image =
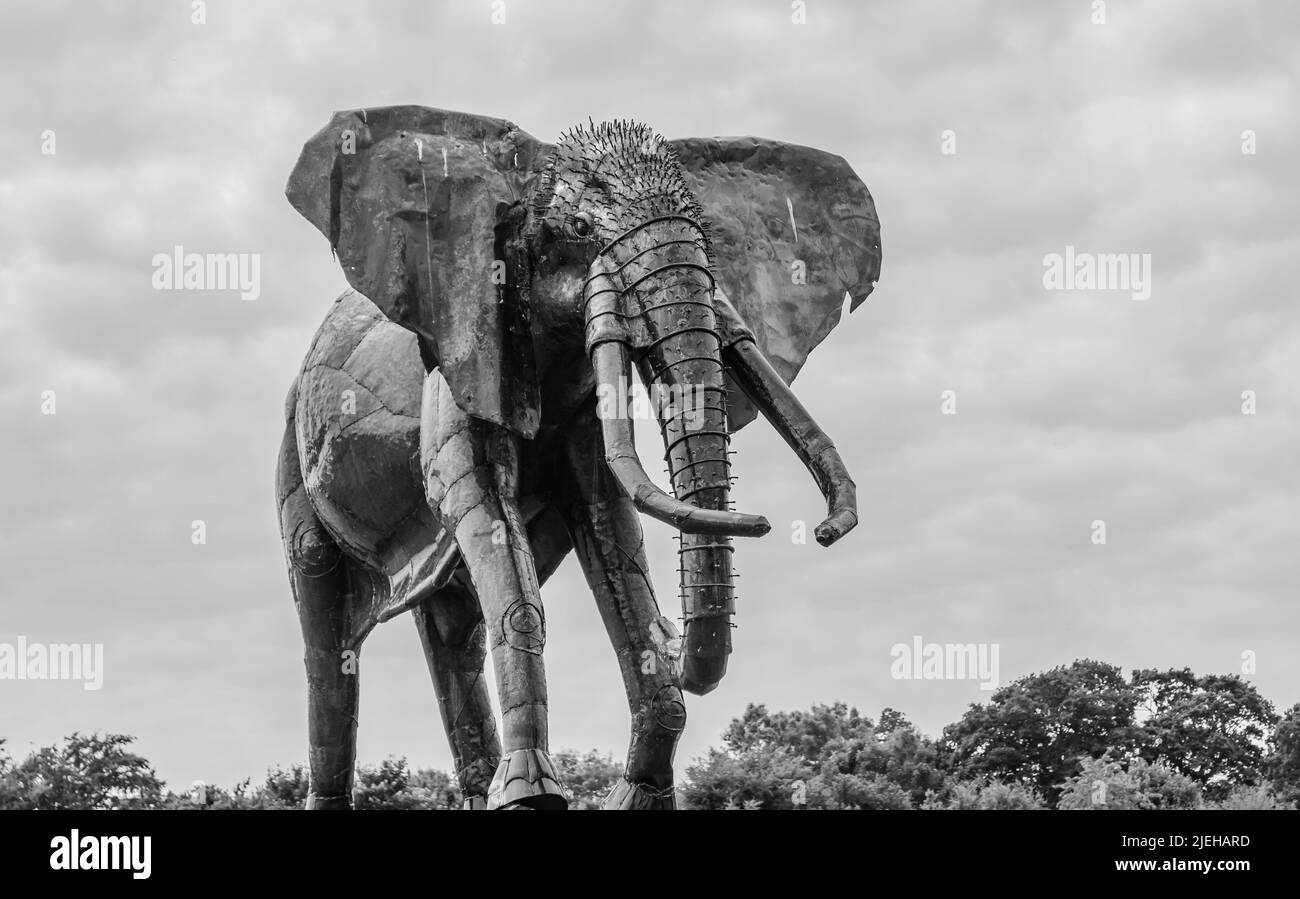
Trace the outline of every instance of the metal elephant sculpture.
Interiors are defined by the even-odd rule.
[[[839,321],[846,290],[855,309],[873,289],[880,267],[879,226],[871,195],[842,158],[817,150],[754,138],[665,140],[639,124],[613,123],[574,128],[551,147],[499,119],[409,106],[337,113],[305,146],[285,191],[292,205],[327,237],[352,287],[328,311],[288,397],[276,497],[309,676],[310,808],[350,808],[357,722],[358,653],[374,625],[410,610],[423,644],[467,808],[565,808],[564,790],[549,755],[541,587],[571,549],[577,552],[618,658],[634,726],[625,774],[606,799],[606,808],[673,808],[672,759],[686,717],[682,691],[706,694],[723,678],[731,645],[733,536],[762,536],[767,520],[730,510],[729,434],[762,412],[809,470],[829,505],[816,539],[828,546],[857,524],[855,488],[835,447],[787,387],[811,351]],[[683,635],[661,614],[648,577],[639,512],[679,529]],[[656,405],[674,496],[655,487],[638,461],[625,402],[634,365]],[[486,649],[492,652],[503,719],[498,731],[483,674]]]

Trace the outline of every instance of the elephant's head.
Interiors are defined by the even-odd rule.
[[[765,518],[730,511],[729,434],[763,409],[831,497],[838,455],[791,396],[784,407],[774,398],[839,319],[847,291],[855,308],[872,290],[880,268],[879,229],[870,195],[842,159],[816,150],[749,138],[666,141],[640,125],[621,123],[575,128],[550,148],[504,121],[415,107],[339,113],[305,148],[286,190],[292,204],[329,237],[350,282],[392,319],[419,335],[427,364],[438,365],[462,409],[531,438],[539,428],[540,408],[530,313],[533,304],[569,309],[594,369],[609,467],[640,510],[680,529],[684,633],[683,687],[699,694],[714,688],[725,670],[734,604],[730,536],[762,536],[770,529]],[[624,401],[635,365],[659,415],[674,496],[654,486],[637,457]],[[829,544],[857,520],[840,508],[817,532]],[[728,351],[744,344],[762,351],[753,356]],[[746,391],[727,390],[733,377]]]

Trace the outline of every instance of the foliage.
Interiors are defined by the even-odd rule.
[[[357,766],[353,793],[354,807],[358,809],[460,809],[461,793],[448,773],[434,770],[410,771],[404,758],[389,758],[376,767]],[[304,808],[308,792],[308,774],[301,764],[285,768],[277,767],[269,770],[263,783],[254,787],[248,778],[230,790],[208,785],[204,791],[205,802],[200,803],[192,793],[168,793],[165,808],[221,810],[234,809],[287,810]]]
[[[1300,804],[1300,703],[1289,709],[1281,718],[1273,732],[1272,753],[1266,764],[1267,773],[1275,788],[1279,799],[1285,804]]]
[[[752,704],[725,730],[723,749],[711,749],[704,759],[689,768],[683,794],[686,808],[718,809],[750,803],[764,809],[790,809],[801,803],[810,808],[909,809],[944,780],[934,742],[919,734],[907,719],[892,709],[882,711],[880,726],[840,701],[829,705],[817,704],[807,711],[769,713],[765,706]]]
[[[601,804],[616,782],[624,774],[623,764],[616,763],[611,754],[602,754],[594,749],[583,754],[570,750],[560,750],[553,754],[553,761],[564,785],[570,791],[569,809],[595,810],[600,808]]]
[[[813,769],[786,749],[759,750],[755,749],[739,753],[711,748],[703,760],[699,760],[687,770],[687,780],[682,790],[684,808],[711,810],[737,808],[746,803],[756,803],[760,809],[791,809],[794,784],[811,778]]]
[[[1254,687],[1236,675],[1209,675],[1198,677],[1187,668],[1162,672],[1151,669],[1134,671],[1132,686],[1138,701],[1138,745],[1141,756],[1149,762],[1159,761],[1198,783],[1208,799],[1223,799],[1235,785],[1253,786],[1263,780],[1267,748],[1279,719],[1271,705]]]
[[[355,774],[355,782],[353,794],[354,807],[358,809],[409,809],[418,807],[418,802],[409,790],[410,772],[405,758],[390,758],[384,760],[377,768],[359,767]]]
[[[841,702],[829,706],[817,704],[809,711],[769,713],[765,706],[749,704],[740,718],[734,719],[723,734],[723,749],[709,749],[705,758],[689,768],[683,794],[684,807],[698,809],[727,809],[749,804],[764,809],[793,809],[796,801],[810,800],[808,783],[817,772],[817,763],[831,740],[858,733],[871,724]]]
[[[443,772],[424,770],[412,774],[405,758],[388,758],[377,767],[359,766],[356,772],[356,782],[353,793],[354,807],[358,809],[459,809],[461,801],[459,789],[454,785],[450,776]]]
[[[286,808],[295,809],[304,807],[309,790],[309,775],[304,765],[295,764],[287,768],[276,767],[269,769],[263,786],[256,792],[267,808]],[[248,780],[244,784],[247,789]]]
[[[134,737],[120,734],[88,735],[74,733],[65,738],[62,745],[40,748],[15,766],[6,757],[0,770],[0,807],[11,809],[100,809],[155,808],[162,802],[163,785],[146,759],[128,750]]]
[[[942,791],[931,791],[919,807],[926,810],[1035,810],[1047,808],[1046,802],[1033,788],[1019,783],[1008,783],[988,778],[973,780],[951,780]]]
[[[1075,771],[1079,760],[1100,755],[1111,747],[1125,747],[1133,743],[1135,695],[1117,667],[1088,659],[1024,677],[996,691],[987,705],[972,705],[959,721],[945,729],[942,744],[953,772],[962,779],[990,778],[1031,784],[1053,804],[1061,783]]]
[[[1201,789],[1195,781],[1162,762],[1150,763],[1138,755],[1121,756],[1108,751],[1100,757],[1082,760],[1079,773],[1066,779],[1062,787],[1057,808],[1071,810],[1194,809],[1202,807]]]
[[[1136,670],[1128,681],[1117,667],[1090,660],[1084,660],[1018,679],[995,693],[988,704],[971,706],[961,720],[945,729],[941,744],[948,767],[958,779],[994,778],[1008,782],[1032,784],[1053,806],[1083,763],[1109,752],[1125,757],[1133,754],[1162,771],[1173,771],[1192,781],[1207,800],[1223,799],[1234,786],[1262,784],[1271,766],[1281,765],[1300,777],[1300,762],[1285,763],[1268,753],[1279,720],[1269,702],[1251,685],[1235,675],[1196,676],[1189,670]],[[1288,729],[1282,737],[1300,743],[1300,733]]]
[[[1296,808],[1295,803],[1284,798],[1268,784],[1259,784],[1250,786],[1239,785],[1232,788],[1225,798],[1206,803],[1205,808],[1220,810],[1287,810]]]
[[[1235,675],[1197,676],[1187,669],[1135,670],[1128,681],[1116,667],[1087,659],[1015,680],[947,727],[939,743],[922,734],[902,713],[886,707],[874,722],[843,702],[813,705],[810,709],[774,712],[752,703],[724,731],[721,743],[689,766],[678,794],[683,808],[736,810],[805,809],[1294,809],[1300,802],[1300,703],[1279,716],[1253,686]],[[308,773],[303,765],[270,768],[261,784],[246,779],[228,789],[210,785],[196,792],[168,792],[147,760],[131,751],[132,736],[73,733],[57,745],[37,749],[15,762],[0,738],[0,809],[141,808],[196,809],[302,809],[308,794]],[[358,809],[460,809],[462,796],[452,775],[431,769],[412,771],[404,758],[389,758],[378,765],[357,767],[353,799]],[[624,769],[610,754],[561,750],[552,756],[575,809],[597,809]]]
[[[18,803],[21,795],[21,785],[17,777],[12,761],[4,747],[6,741],[0,738],[0,809],[13,809],[19,807]]]
[[[862,774],[829,771],[815,778],[814,798],[809,804],[810,808],[839,810],[846,809],[877,810],[906,810],[912,808],[911,798],[904,789],[883,775],[866,773]]]

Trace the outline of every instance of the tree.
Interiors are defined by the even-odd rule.
[[[710,749],[705,757],[688,768],[686,781],[682,788],[683,806],[693,809],[720,810],[755,801],[762,809],[792,809],[796,782],[806,782],[812,778],[815,768],[785,747],[767,749],[751,747],[743,751]]]
[[[818,772],[810,784],[813,793],[825,802],[810,801],[809,807],[878,809],[883,808],[911,808],[920,804],[928,793],[941,788],[946,780],[934,741],[918,733],[913,725],[899,714],[882,715],[882,725],[872,728],[869,721],[856,733],[827,741],[818,760]],[[893,730],[885,730],[883,725],[886,720],[893,726]]]
[[[914,729],[914,725],[908,720],[904,714],[887,706],[881,711],[876,727],[877,732],[888,733],[905,729]]]
[[[814,798],[809,803],[809,807],[817,809],[904,810],[913,808],[909,793],[883,775],[847,773],[830,770],[815,777],[810,792]]]
[[[731,751],[739,753],[777,748],[785,749],[797,756],[809,760],[819,758],[829,742],[838,738],[862,735],[873,727],[870,719],[861,716],[855,708],[849,708],[843,701],[829,704],[815,704],[809,711],[771,712],[762,704],[749,704],[740,718],[734,719],[723,734],[724,745]]]
[[[891,730],[885,731],[886,716],[883,712],[876,732],[877,742],[864,765],[860,764],[859,769],[878,773],[896,784],[908,794],[913,806],[919,806],[927,794],[942,787],[948,778],[935,740],[920,733],[914,725],[899,715]]]
[[[276,767],[268,770],[265,782],[256,794],[262,803],[260,807],[271,808],[300,809],[304,808],[309,791],[309,776],[304,765],[294,764],[287,768]]]
[[[12,766],[6,761],[0,792],[6,808],[31,809],[88,809],[157,808],[163,801],[163,785],[148,762],[128,749],[134,738],[123,734],[87,735],[73,733],[59,746],[44,747],[33,752],[18,765]]]
[[[749,704],[741,716],[730,723],[723,735],[723,750],[710,749],[706,757],[688,768],[683,794],[688,808],[715,809],[751,804],[764,809],[793,809],[797,786],[802,782],[801,799],[814,806],[822,792],[819,784],[813,784],[830,742],[870,733],[871,722],[840,701],[830,705],[816,704],[809,711],[771,712],[762,704]]]
[[[1134,711],[1137,697],[1117,667],[1091,660],[1082,660],[1041,673],[1025,676],[996,691],[987,705],[972,705],[957,723],[947,726],[941,744],[954,774],[963,779],[977,780],[985,777],[1030,784],[1054,806],[1061,782],[1075,773],[1080,760],[1101,755],[1109,748],[1130,746],[1134,739]]]
[[[1195,675],[1187,669],[1162,671],[1151,669],[1134,671],[1132,686],[1139,699],[1137,716],[1141,724],[1138,743],[1140,755],[1149,762],[1159,761],[1199,783],[1208,799],[1223,799],[1235,785],[1253,786],[1263,782],[1266,753],[1278,719],[1271,703],[1262,697],[1255,688],[1237,675]]]
[[[767,810],[795,808],[796,797],[810,808],[910,808],[944,780],[935,743],[922,735],[897,711],[885,709],[879,727],[840,701],[829,705],[817,704],[807,711],[770,713],[763,705],[749,705],[741,717],[733,720],[724,733],[724,748],[714,749],[688,769],[684,795],[686,807],[716,809],[752,804]]]
[[[553,760],[563,783],[570,792],[570,809],[590,810],[599,809],[604,799],[624,772],[623,766],[615,762],[611,754],[602,754],[593,749],[583,754],[569,748],[554,753]]]
[[[1057,808],[1065,810],[1197,809],[1202,805],[1201,792],[1197,782],[1162,763],[1149,763],[1138,755],[1107,752],[1100,757],[1083,759],[1078,773],[1066,779],[1062,787]]]
[[[409,789],[421,802],[423,808],[443,810],[460,810],[463,802],[463,795],[455,779],[448,772],[432,769],[421,769],[414,772],[411,777]]]
[[[168,793],[166,807],[181,809],[233,810],[295,810],[304,808],[309,788],[308,775],[303,765],[295,764],[285,768],[279,766],[269,769],[262,784],[253,786],[251,778],[245,778],[229,790],[213,785],[206,785],[205,803],[199,804],[191,793]]]
[[[410,772],[404,758],[390,758],[377,767],[359,766],[356,772],[356,785],[353,792],[354,804],[357,809],[460,809],[461,794],[450,775],[445,772],[429,769]],[[287,768],[278,767],[269,770],[264,783],[255,787],[247,777],[229,790],[209,785],[206,789],[206,803],[198,804],[192,794],[168,793],[163,808],[220,810],[237,809],[303,809],[308,791],[308,776],[303,766],[295,764]]]
[[[355,809],[410,809],[423,807],[422,798],[410,792],[410,773],[405,757],[395,758],[387,758],[377,767],[359,766],[356,771],[353,799]]]
[[[1038,810],[1047,808],[1045,801],[1035,790],[1022,784],[1006,783],[988,778],[970,781],[949,781],[944,791],[930,793],[919,807],[926,810]]]
[[[838,701],[830,705],[816,704],[808,711],[770,713],[762,704],[749,704],[740,718],[734,719],[723,733],[723,749],[710,749],[707,755],[688,768],[683,793],[685,807],[700,809],[722,809],[755,802],[762,809],[792,809],[797,783],[803,782],[803,796],[811,805],[817,796],[809,783],[818,773],[819,765],[831,741],[869,733],[871,722]]]
[[[261,792],[251,787],[251,778],[246,778],[229,790],[213,785],[205,784],[202,793],[197,795],[193,790],[180,793],[168,791],[159,807],[168,810],[218,810],[280,808],[280,806],[263,804]]]
[[[5,740],[0,738],[0,810],[18,808],[21,791],[20,785],[11,760],[4,748]]]
[[[1282,716],[1273,732],[1272,751],[1267,761],[1266,770],[1275,787],[1277,795],[1283,803],[1294,804],[1300,801],[1300,703],[1291,708]]]
[[[358,766],[356,773],[356,783],[353,794],[354,807],[358,809],[397,809],[458,810],[461,805],[461,793],[448,773],[429,769],[411,772],[404,757],[385,759],[378,767]]]
[[[1296,808],[1294,802],[1283,799],[1265,784],[1261,784],[1254,786],[1235,786],[1223,800],[1207,802],[1205,808],[1219,810],[1288,810]]]

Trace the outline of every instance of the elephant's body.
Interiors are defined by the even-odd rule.
[[[414,334],[389,321],[372,302],[351,289],[336,300],[312,342],[288,402],[294,406],[295,443],[307,494],[323,525],[349,556],[393,578],[425,547],[435,543],[439,529],[423,496],[418,457],[420,403],[424,372]]]
[[[436,592],[455,572],[461,558],[453,536],[439,521],[426,496],[420,462],[421,393],[426,373],[414,333],[392,323],[374,304],[355,290],[346,290],[333,304],[316,334],[288,399],[292,448],[312,511],[361,577],[354,579],[365,596],[348,645],[357,645],[373,625],[413,608]],[[593,390],[576,366],[568,375],[558,366],[543,404],[543,419],[537,438],[521,445],[521,507],[526,521],[557,532],[544,535],[551,545],[565,544],[561,522],[546,513],[552,500],[548,473],[554,468],[557,437]]]
[[[870,293],[879,270],[879,229],[870,195],[844,160],[817,150],[748,138],[669,141],[626,121],[574,129],[549,147],[504,121],[419,106],[341,112],[304,147],[286,190],[291,203],[327,237],[350,284],[322,323],[290,393],[276,481],[281,532],[306,651],[312,808],[350,808],[356,742],[360,645],[375,624],[409,610],[422,643],[468,808],[563,808],[567,799],[550,759],[541,585],[571,551],[578,556],[618,660],[632,718],[632,739],[623,776],[604,801],[607,808],[673,808],[673,752],[686,718],[682,692],[708,693],[725,675],[735,608],[731,538],[763,536],[768,520],[731,510],[730,433],[760,411],[808,468],[828,505],[815,537],[827,547],[857,524],[855,488],[836,449],[787,386],[809,352],[839,320],[846,291],[857,304]],[[662,615],[651,584],[640,521],[642,513],[678,528],[683,634]],[[638,458],[626,401],[635,371],[652,395],[673,493],[654,485]],[[501,712],[499,728],[483,674],[491,650]]]

